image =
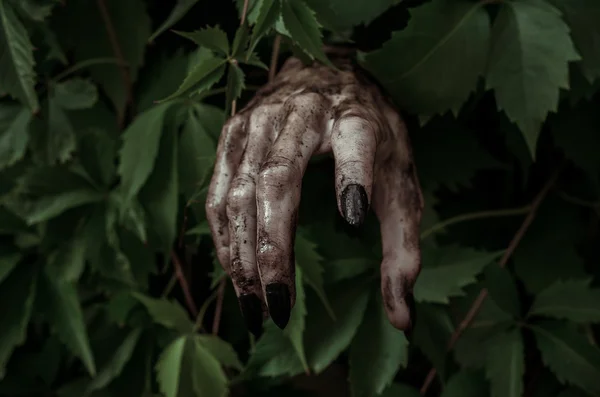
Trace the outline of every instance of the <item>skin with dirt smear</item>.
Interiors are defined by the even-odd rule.
[[[378,86],[367,78],[345,52],[328,54],[338,70],[316,63],[305,65],[297,58],[288,59],[274,80],[259,90],[253,99],[224,125],[217,149],[217,157],[206,203],[206,210],[219,261],[232,279],[242,312],[250,331],[259,335],[264,319],[270,316],[280,328],[286,328],[295,299],[294,242],[303,175],[312,155],[332,153],[335,159],[335,184],[339,212],[350,225],[361,226],[369,207],[373,208],[380,222],[383,253],[381,268],[381,291],[386,312],[391,323],[398,329],[407,330],[411,328],[412,289],[421,266],[419,231],[423,201],[405,125],[398,112]]]

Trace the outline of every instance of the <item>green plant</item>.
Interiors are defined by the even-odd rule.
[[[597,111],[600,68],[600,5],[594,0],[442,0],[420,1],[264,0],[225,2],[179,0],[172,7],[155,0],[68,0],[0,0],[0,396],[222,396],[227,393],[320,395],[326,387],[311,387],[316,376],[342,395],[363,396],[434,396],[594,396],[600,394],[600,289],[599,242],[600,190],[600,119]],[[296,248],[298,272],[297,302],[285,332],[267,321],[264,334],[256,341],[245,329],[232,288],[215,259],[204,213],[204,201],[220,127],[237,102],[247,101],[278,64],[269,58],[293,54],[327,63],[321,42],[331,43],[353,41],[363,50],[357,59],[405,111],[426,204],[422,228],[423,269],[415,288],[417,322],[409,338],[387,323],[380,300],[378,273],[380,250],[378,225],[372,216],[360,231],[348,231],[336,211],[332,163],[316,158],[305,178]]]

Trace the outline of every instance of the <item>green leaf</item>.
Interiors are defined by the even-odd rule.
[[[307,304],[311,308],[307,316],[305,336],[306,352],[310,366],[317,374],[325,370],[350,344],[362,322],[369,299],[369,285],[361,281],[340,284],[328,292],[332,297],[331,309],[335,315],[335,319],[324,306]]]
[[[418,166],[417,171],[422,189],[426,191],[436,189],[443,185],[455,191],[464,186],[469,186],[476,174],[482,170],[495,169],[500,169],[504,166],[497,160],[480,144],[477,132],[454,121],[450,116],[434,118],[411,139],[415,164],[431,164],[438,161],[445,164],[445,167],[438,167]],[[465,156],[461,153],[469,153],[469,156]]]
[[[115,58],[115,50],[112,42],[114,38],[118,43],[123,59],[127,64],[126,68],[128,75],[126,82],[123,76],[123,66],[116,63],[108,63],[93,65],[87,68],[93,80],[102,88],[117,110],[118,119],[122,121],[132,84],[136,82],[139,70],[143,65],[147,41],[151,33],[151,20],[147,10],[147,3],[143,0],[107,1],[105,5],[112,29],[107,30],[103,13],[99,11],[97,2],[81,1],[71,1],[68,7],[59,7],[53,15],[52,20],[53,31],[57,34],[60,42],[69,45],[68,49],[72,49],[77,62],[85,61],[96,58]]]
[[[193,378],[194,390],[197,396],[206,396],[225,397],[228,391],[227,382],[227,378],[217,358],[212,355],[212,351],[206,348],[204,344],[200,343],[197,336],[195,340],[195,352],[193,366]]]
[[[297,265],[302,268],[304,281],[314,289],[321,301],[332,318],[335,319],[335,315],[325,293],[323,284],[323,259],[317,251],[316,252],[317,245],[305,237],[306,233],[299,229],[296,234],[294,251]]]
[[[250,42],[250,48],[249,53],[251,53],[262,36],[268,32],[274,25],[280,15],[281,2],[277,0],[263,0],[258,12],[258,16],[252,30],[252,34]]]
[[[41,290],[41,297],[40,301],[44,308],[44,313],[51,326],[58,337],[72,352],[75,355],[81,359],[89,374],[95,377],[96,373],[96,368],[93,354],[90,346],[83,314],[76,288],[73,283],[61,281],[55,278],[46,271],[42,277]]]
[[[582,388],[592,395],[600,394],[600,357],[600,350],[596,347],[589,344],[584,337],[565,324],[557,321],[544,321],[530,326],[534,334],[544,362],[552,371],[562,383],[568,383]]]
[[[181,336],[169,344],[160,355],[156,367],[156,377],[161,392],[167,397],[192,396],[194,390],[193,385],[193,381],[190,377],[194,357],[191,351],[194,347],[193,342],[186,336]]]
[[[200,235],[209,236],[211,235],[211,231],[207,221],[205,221],[188,230],[185,235]]]
[[[86,395],[87,395],[97,390],[101,390],[107,386],[122,373],[125,366],[130,360],[141,336],[142,330],[138,328],[131,331],[127,336],[106,365],[99,371],[96,377],[92,379],[86,390]]]
[[[173,341],[162,353],[156,366],[157,378],[160,388],[166,397],[207,396],[224,397],[227,392],[227,379],[218,361],[198,338],[198,336],[182,336]]]
[[[27,327],[29,323],[35,299],[38,273],[37,269],[27,265],[23,265],[15,268],[4,281],[0,286],[0,298],[2,302],[8,302],[0,312],[0,379],[4,378],[7,363],[11,355],[16,347],[24,343],[27,335]]]
[[[479,397],[488,395],[488,387],[484,379],[476,373],[466,370],[462,370],[451,377],[445,387],[440,397]]]
[[[502,252],[493,252],[477,251],[469,249],[430,248],[423,253],[423,268],[414,287],[414,297],[416,301],[421,302],[449,303],[449,298],[464,295],[462,288],[476,282],[477,275],[489,264],[499,257]]]
[[[28,34],[24,26],[18,18],[10,3],[6,1],[0,1],[0,84],[2,92],[7,92],[12,96],[28,106],[31,111],[35,113],[39,110],[39,102],[34,88],[36,81],[36,76],[34,70],[35,61],[33,55],[33,47],[29,39]]]
[[[489,298],[502,310],[514,318],[520,317],[521,313],[521,305],[517,288],[514,278],[506,268],[501,268],[495,263],[491,263],[486,269],[484,273],[485,281],[485,286],[488,290]]]
[[[414,328],[412,343],[419,348],[430,361],[440,375],[441,379],[447,379],[447,374],[446,366],[447,360],[447,355],[446,348],[454,329],[454,325],[445,307],[437,305],[416,303],[416,316],[417,320]]]
[[[282,17],[285,27],[289,32],[293,40],[305,51],[309,54],[311,58],[315,58],[323,63],[327,65],[332,65],[323,51],[322,46],[323,46],[319,23],[317,22],[314,12],[301,0],[287,0],[282,2]]]
[[[419,392],[415,389],[407,385],[403,384],[392,383],[379,397],[418,397],[420,396]]]
[[[42,21],[50,16],[52,9],[58,2],[55,0],[20,0],[17,4],[23,12],[27,14],[28,17],[36,21]]]
[[[600,147],[600,134],[597,133],[597,129],[600,124],[600,119],[594,102],[584,102],[572,109],[562,108],[560,112],[549,119],[548,122],[555,144],[562,149],[566,157],[571,160],[574,164],[583,170],[589,178],[595,185],[600,187],[600,160],[597,155],[597,148]]]
[[[600,30],[597,22],[600,18],[600,4],[594,0],[549,0],[549,2],[562,11],[563,17],[569,25],[572,39],[582,58],[578,65],[589,82],[592,83],[600,77]]]
[[[66,113],[52,97],[48,102],[48,123],[46,135],[45,156],[46,161],[50,164],[63,163],[67,162],[76,148],[76,136],[72,125]]]
[[[514,328],[511,330],[494,337],[486,354],[486,374],[491,383],[492,397],[521,397],[524,389],[523,379],[525,367],[524,344],[522,338],[520,329]]]
[[[303,282],[303,270],[298,266],[296,266],[295,278],[296,290],[296,299],[294,307],[292,309],[289,322],[283,332],[290,340],[295,350],[297,355],[300,360],[305,371],[308,371],[308,365],[305,352],[304,341],[305,320],[307,312],[305,298],[305,294]]]
[[[456,361],[462,366],[470,368],[485,368],[485,353],[494,342],[494,337],[506,331],[516,325],[515,318],[497,305],[494,299],[488,296],[483,302],[477,314],[469,327],[458,340],[453,350]],[[475,284],[466,288],[466,296],[455,299],[452,306],[452,313],[454,318],[461,319],[465,317],[470,309],[474,304],[482,289],[488,283],[484,282]],[[490,264],[490,266],[498,266],[495,264]]]
[[[154,41],[157,37],[176,23],[185,16],[188,11],[199,1],[197,0],[178,0],[171,12],[169,16],[151,36],[148,40],[150,42]]]
[[[22,254],[15,250],[15,251],[3,249],[0,255],[0,284],[7,278],[22,258]]]
[[[415,9],[407,28],[399,32],[394,32],[391,39],[380,49],[360,56],[362,63],[384,87],[386,87],[402,107],[427,119],[438,113],[442,114],[451,109],[455,116],[476,86],[479,78],[484,72],[489,48],[490,25],[488,14],[479,2],[448,0],[434,0]]]
[[[550,196],[544,200],[537,212],[535,219],[513,254],[514,268],[516,275],[522,280],[525,287],[530,294],[536,294],[559,280],[587,278],[583,260],[579,254],[577,247],[584,235],[585,221],[580,216],[579,209],[555,196]]]
[[[294,376],[305,371],[305,369],[299,358],[297,353],[289,338],[269,319],[264,326],[264,333],[258,341],[248,361],[245,371],[245,376],[251,376],[274,377],[285,375],[290,376]]]
[[[87,173],[93,180],[101,186],[107,187],[116,179],[116,164],[117,146],[115,140],[106,132],[97,128],[91,128],[80,133],[78,145],[79,160]]]
[[[176,90],[181,83],[181,77],[187,74],[191,58],[195,58],[198,53],[203,53],[208,56],[212,56],[211,51],[203,48],[199,48],[191,53],[184,53],[182,48],[169,55],[163,53],[153,62],[147,65],[143,70],[137,83],[140,87],[140,91],[136,96],[136,106],[139,113],[142,113],[155,106],[155,101],[165,97],[169,95]]]
[[[215,83],[219,81],[225,71],[227,60],[216,56],[211,56],[210,58],[202,59],[189,73],[176,91],[167,97],[157,102],[164,102],[185,94],[194,93],[201,93],[211,88]]]
[[[72,236],[69,236],[61,245],[55,254],[50,256],[47,266],[55,279],[62,282],[71,282],[76,283],[79,279],[85,268],[86,244],[85,238],[82,234],[76,233]]]
[[[324,4],[329,3],[331,9],[334,15],[327,20],[334,19],[335,27],[339,29],[350,28],[362,24],[368,25],[370,23],[381,14],[391,7],[400,3],[402,0],[373,0],[366,2],[349,2],[342,0],[330,0]],[[312,7],[312,1],[308,4]],[[319,10],[316,10],[319,15]]]
[[[163,128],[164,121],[167,112],[171,106],[171,102],[157,106],[145,112],[136,118],[123,134],[123,144],[119,156],[120,158],[118,172],[121,177],[121,181],[127,200],[135,197],[147,180],[154,169],[159,150]]]
[[[174,329],[182,333],[191,333],[193,330],[194,324],[191,322],[187,313],[182,307],[182,306],[174,301],[169,301],[165,299],[157,299],[146,296],[139,293],[133,293],[132,296],[144,305],[155,322],[168,328]]]
[[[31,225],[52,219],[71,209],[85,205],[102,201],[104,197],[101,193],[88,188],[81,188],[70,190],[60,193],[43,196],[30,201],[19,201],[21,200],[18,196],[10,204],[11,209],[26,220],[27,224]]]
[[[247,44],[248,46],[250,31],[246,22],[242,25],[240,25],[236,31],[232,45],[231,53],[231,57],[236,59],[242,56],[246,50]],[[251,51],[248,51],[249,54]]]
[[[258,56],[254,53],[252,53],[247,60],[242,60],[243,63],[249,65],[261,68],[264,70],[268,71],[270,69],[269,68],[266,64],[262,62]]]
[[[238,370],[242,370],[242,364],[239,359],[236,352],[230,344],[216,336],[210,335],[196,335],[195,339],[196,343],[202,346],[202,348],[206,350],[224,366],[233,368]]]
[[[585,397],[588,395],[587,394],[576,388],[570,388],[561,392],[557,397]]]
[[[26,175],[22,178],[20,191],[6,199],[5,205],[16,214],[25,219],[28,224],[33,224],[51,219],[73,208],[103,200],[104,196],[99,192],[94,190],[88,181],[80,175],[68,171],[60,167],[31,168]]]
[[[220,53],[225,56],[229,55],[229,51],[230,51],[228,39],[226,33],[217,26],[213,27],[208,26],[206,28],[192,32],[182,32],[174,31],[179,35],[192,41],[198,45]]]
[[[403,332],[396,329],[391,325],[384,311],[382,301],[379,293],[375,293],[376,299],[371,299],[366,309],[364,318],[350,347],[349,358],[350,367],[349,374],[350,389],[353,397],[369,397],[382,393],[384,389],[390,385],[400,367],[406,367],[408,360],[408,342]]]
[[[245,77],[244,73],[240,67],[233,63],[229,65],[227,76],[226,101],[228,108],[226,109],[227,113],[229,111],[229,107],[232,101],[236,100],[240,97],[242,92],[245,87]]]
[[[216,148],[215,142],[211,139],[211,135],[208,130],[211,126],[207,119],[212,118],[218,126],[223,123],[224,115],[222,111],[208,106],[199,104],[189,108],[187,113],[188,115],[178,142],[178,161],[179,185],[180,189],[187,197],[191,197],[195,192],[206,184],[210,175],[214,163]]]
[[[74,78],[63,82],[57,83],[54,87],[53,98],[58,104],[60,106],[65,109],[84,109],[93,107],[98,99],[98,92],[96,86],[88,80],[80,78]]]
[[[160,246],[163,252],[169,252],[177,234],[178,194],[178,175],[177,171],[178,159],[177,137],[174,130],[170,129],[163,134],[158,155],[156,161],[160,166],[156,167],[139,194],[141,201],[148,212],[149,225],[153,228],[160,241]]]
[[[29,139],[29,132],[28,128],[32,116],[30,110],[24,107],[1,106],[0,109],[0,170],[15,164],[25,156]]]
[[[600,289],[594,289],[590,288],[590,284],[591,280],[571,280],[563,281],[559,280],[542,291],[537,295],[528,315],[534,315],[564,319],[575,322],[586,323],[596,323],[600,322]]]
[[[546,2],[535,0],[524,1],[520,0],[504,3],[495,21],[493,29],[493,42],[486,79],[487,89],[494,89],[498,109],[505,111],[510,120],[516,123],[522,131],[530,151],[535,159],[538,135],[548,112],[557,110],[560,88],[569,89],[569,62],[579,60],[580,58],[569,35],[569,28],[561,18],[560,12]]]

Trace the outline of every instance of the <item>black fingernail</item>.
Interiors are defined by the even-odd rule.
[[[408,307],[409,309],[410,323],[409,327],[405,332],[406,337],[410,340],[412,339],[412,334],[414,330],[416,322],[416,307],[413,294],[411,293],[407,294],[405,299]]]
[[[364,187],[358,184],[351,184],[345,188],[341,195],[341,205],[344,218],[350,225],[359,226],[363,223],[369,206],[368,197],[364,188]]]
[[[291,311],[291,302],[289,290],[287,285],[280,283],[273,283],[266,286],[266,297],[270,315],[273,321],[280,329],[284,329],[288,323]]]
[[[245,295],[240,295],[238,299],[241,311],[246,323],[248,329],[254,336],[259,337],[262,332],[262,321],[263,323],[262,307],[260,299],[254,294],[243,294]]]

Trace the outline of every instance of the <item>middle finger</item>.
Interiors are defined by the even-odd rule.
[[[283,127],[259,174],[257,190],[257,220],[258,224],[257,251],[258,267],[270,315],[276,325],[282,329],[287,325],[295,299],[295,262],[293,249],[302,179],[304,172],[311,157],[321,143],[326,127],[326,117],[328,113],[327,101],[323,96],[313,93],[296,94],[285,102],[283,112],[288,115],[283,122]]]

